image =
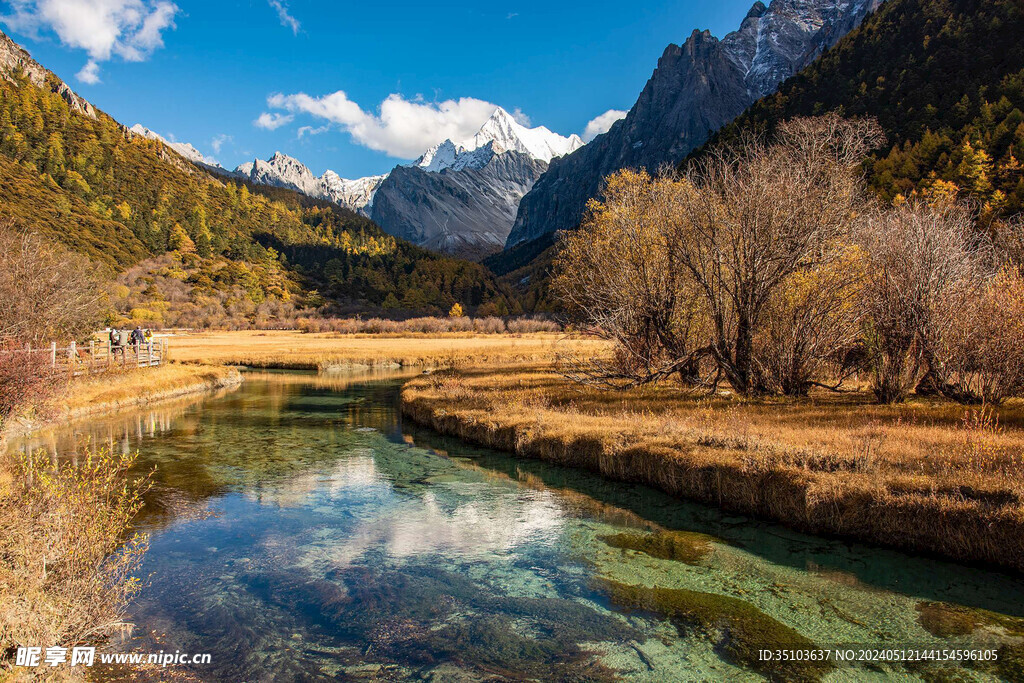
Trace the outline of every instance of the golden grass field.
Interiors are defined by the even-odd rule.
[[[419,335],[400,336],[344,335],[333,333],[304,333],[296,331],[229,331],[225,332],[204,332],[174,336],[169,339],[169,356],[177,362],[241,365],[254,367],[325,370],[350,366],[459,367],[552,361],[557,353],[572,347],[576,352],[595,353],[605,348],[604,342],[568,338],[561,334],[543,333],[522,335],[500,334],[491,335],[477,334]]]
[[[417,422],[476,443],[602,473],[613,479],[646,483],[671,494],[770,519],[813,533],[838,535],[963,560],[1024,570],[1024,404],[1012,401],[995,412],[939,401],[916,400],[893,406],[875,405],[867,393],[835,395],[824,392],[800,401],[778,399],[746,400],[724,396],[695,396],[671,385],[618,392],[603,392],[573,384],[548,368],[511,368],[502,370],[443,373],[413,380],[403,390],[403,411]]]

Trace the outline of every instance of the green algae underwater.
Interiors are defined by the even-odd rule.
[[[387,373],[329,376],[261,371],[237,389],[56,429],[13,447],[48,450],[52,457],[74,459],[86,446],[141,451],[139,471],[156,471],[139,527],[152,535],[143,571],[147,583],[132,613],[134,634],[108,646],[115,651],[209,652],[213,662],[192,672],[202,680],[667,681],[967,681],[1024,680],[1024,578],[846,542],[817,538],[665,496],[652,490],[482,449],[403,423],[397,405],[402,376]],[[990,648],[999,659],[983,662],[844,663],[763,659],[762,650],[842,647]]]

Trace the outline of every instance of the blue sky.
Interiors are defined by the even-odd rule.
[[[387,3],[292,0],[11,0],[1,2],[4,30],[96,105],[129,126],[137,122],[173,139],[190,142],[228,167],[281,150],[300,159],[319,174],[328,167],[349,178],[384,172],[419,152],[424,141],[443,132],[456,134],[478,125],[490,103],[521,112],[532,122],[564,135],[583,132],[588,122],[609,110],[630,109],[667,44],[682,42],[694,28],[709,29],[719,37],[736,27],[753,0],[607,2],[603,0],[519,0],[423,2],[396,0]]]

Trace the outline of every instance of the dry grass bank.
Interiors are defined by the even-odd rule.
[[[727,398],[694,397],[672,387],[653,387],[625,392],[602,392],[578,386],[545,368],[501,371],[446,373],[414,380],[403,389],[403,411],[417,422],[484,445],[594,471],[614,479],[646,483],[671,494],[770,519],[812,533],[843,536],[894,547],[1024,571],[1024,405],[1012,401],[995,413],[942,402],[915,401],[893,406],[876,406],[866,394],[821,394],[804,401],[744,401]]]
[[[330,333],[303,333],[295,331],[240,331],[236,332],[207,332],[171,337],[169,351],[175,361],[243,365],[254,367],[321,370],[357,366],[450,367],[482,366],[512,363],[550,362],[558,352],[573,348],[582,354],[605,347],[603,342],[567,338],[560,334],[544,333],[519,335],[501,334],[413,334],[401,336],[379,335],[346,335]]]
[[[64,417],[77,417],[95,413],[108,412],[123,408],[215,389],[236,384],[242,381],[241,374],[235,369],[223,366],[171,363],[157,368],[142,368],[78,379],[69,384],[62,399],[58,403],[58,410]]]
[[[235,385],[242,381],[241,373],[232,367],[191,364],[171,363],[157,368],[129,369],[62,381],[46,398],[35,405],[24,406],[0,427],[0,456],[7,440],[53,424],[88,416],[101,414]]]

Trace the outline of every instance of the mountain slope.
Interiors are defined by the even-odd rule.
[[[22,225],[84,253],[116,273],[143,270],[137,291],[133,288],[123,310],[144,320],[170,321],[173,311],[191,310],[196,324],[237,314],[250,322],[290,307],[331,303],[345,310],[378,310],[383,307],[445,313],[455,301],[470,309],[486,301],[509,310],[516,308],[486,270],[475,264],[443,258],[385,234],[368,219],[323,201],[311,200],[288,189],[262,188],[211,174],[160,142],[135,134],[73,93],[59,78],[34,61],[20,48],[0,33],[0,214],[14,216]]]
[[[1017,0],[891,0],[828,54],[782,86],[777,93],[758,102],[713,138],[709,145],[730,141],[747,132],[770,132],[778,122],[796,116],[836,110],[850,116],[865,115],[877,117],[888,137],[888,144],[869,158],[865,167],[870,184],[886,200],[936,188],[936,180],[946,184],[941,189],[969,195],[996,212],[1008,216],[1024,210],[1024,71],[1024,6]]]
[[[544,234],[574,227],[582,217],[586,202],[599,193],[602,178],[621,168],[642,166],[655,171],[661,164],[675,164],[759,98],[773,91],[781,81],[806,66],[875,8],[882,0],[774,0],[768,8],[757,1],[742,22],[740,28],[720,41],[707,32],[694,31],[683,45],[669,45],[628,116],[578,151],[554,161],[523,200],[505,248],[536,239]]]
[[[430,172],[418,167],[396,167],[382,184],[376,194],[371,215],[374,221],[389,233],[435,251],[471,258],[478,258],[501,249],[514,220],[519,201],[547,167],[546,163],[518,151],[510,151],[499,154],[493,154],[481,165],[454,166],[438,172]]]

